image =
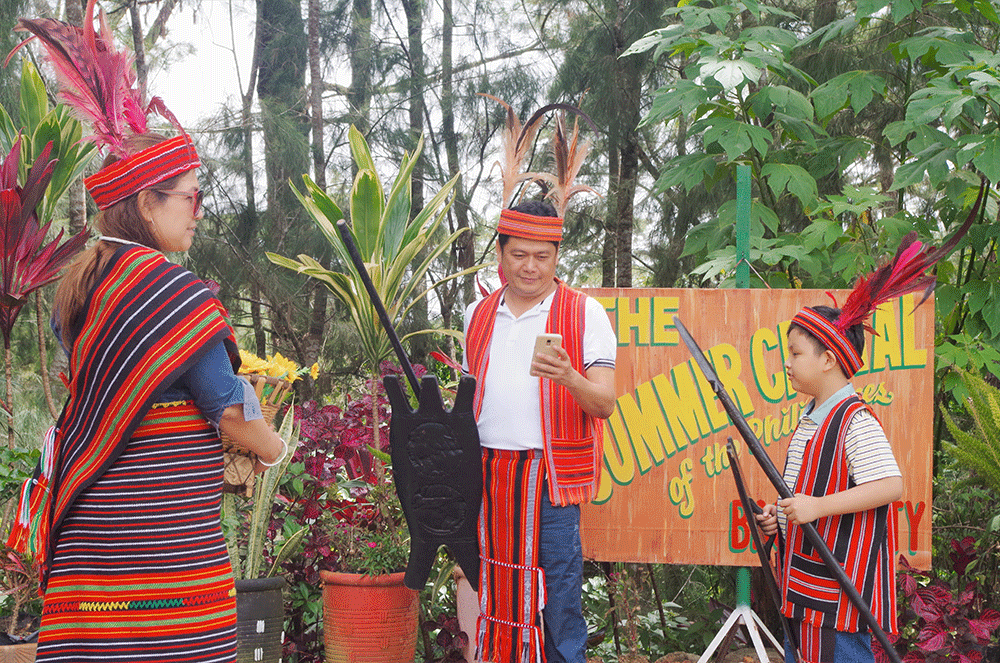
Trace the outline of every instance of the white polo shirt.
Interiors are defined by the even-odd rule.
[[[478,419],[478,428],[481,446],[512,450],[542,449],[544,445],[541,428],[540,395],[540,379],[529,374],[536,336],[544,332],[555,291],[534,307],[516,318],[503,301],[498,308],[490,348],[489,361],[484,382],[482,407]],[[594,298],[587,297],[585,301],[585,326],[583,342],[584,367],[615,367],[617,341],[606,311]],[[470,304],[465,313],[465,328],[466,334],[474,312],[484,299]],[[468,362],[463,360],[463,369],[468,370]]]

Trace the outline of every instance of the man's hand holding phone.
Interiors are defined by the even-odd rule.
[[[568,364],[568,358],[561,347],[562,336],[558,334],[545,333],[537,336],[535,340],[531,366],[528,373],[534,377],[545,377],[551,379],[555,379],[554,373],[563,370],[563,360]]]

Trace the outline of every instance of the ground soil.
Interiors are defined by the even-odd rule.
[[[696,663],[701,655],[682,652],[673,652],[653,661],[646,657],[641,655],[634,656],[625,654],[616,661],[605,661],[597,657],[589,658],[587,663]],[[718,661],[714,655],[709,663],[761,663],[756,651],[751,647],[734,648]],[[776,650],[769,647],[766,651],[770,663],[781,663],[782,655]]]

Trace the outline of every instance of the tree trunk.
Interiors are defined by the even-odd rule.
[[[411,149],[415,148],[422,133],[425,108],[423,103],[424,67],[424,56],[422,38],[423,0],[401,0],[407,20],[407,36],[408,59],[410,68],[408,85],[409,97],[409,128]],[[413,171],[411,181],[411,219],[423,208],[426,150],[424,150],[419,157]]]
[[[14,428],[13,403],[13,386],[12,363],[12,353],[9,340],[5,339],[5,374],[6,386],[5,403],[8,409],[8,448],[13,449],[15,445]]]
[[[59,411],[55,403],[52,395],[51,384],[48,368],[47,346],[45,330],[46,326],[44,317],[40,291],[35,291],[35,307],[37,334],[37,339],[39,350],[40,372],[46,404],[53,419],[57,419],[59,415]]]
[[[140,97],[144,99],[147,88],[147,67],[145,55],[145,46],[138,8],[138,0],[134,0],[129,6],[130,23],[134,53],[134,63],[136,71],[138,85],[140,92]]]
[[[641,118],[640,107],[641,85],[640,77],[641,59],[636,57],[620,58],[621,54],[630,45],[624,24],[629,11],[625,0],[618,0],[614,7],[613,46],[614,80],[616,89],[614,115],[617,134],[618,167],[614,200],[613,226],[615,237],[616,287],[632,287],[632,236],[634,224],[634,199],[638,181],[639,161],[638,125]]]
[[[370,131],[370,106],[372,90],[371,73],[371,62],[373,54],[371,29],[372,25],[372,0],[353,0],[352,22],[348,42],[352,80],[348,95],[352,122],[364,136]]]
[[[66,22],[72,25],[78,26],[82,26],[84,18],[84,4],[86,3],[79,0],[67,0],[65,10]]]
[[[445,146],[449,175],[453,176],[460,171],[458,137],[455,131],[454,112],[453,59],[453,43],[454,21],[452,0],[442,0],[443,16],[441,66],[442,73],[441,90],[442,134]],[[469,217],[469,204],[463,189],[463,180],[460,176],[454,189],[454,202],[448,218],[453,220],[453,230],[470,228]],[[472,267],[475,263],[475,247],[473,233],[468,231],[460,235],[451,249],[454,255],[459,271]],[[474,275],[469,275],[462,278],[463,303],[468,304],[475,298]]]
[[[326,191],[325,164],[324,129],[322,102],[323,83],[322,78],[320,50],[320,32],[319,17],[320,11],[319,0],[308,0],[308,57],[310,77],[310,109],[313,167],[313,180],[322,190]]]
[[[302,172],[308,172],[309,154],[307,135],[309,128],[305,115],[305,74],[307,63],[307,39],[298,1],[293,0],[259,0],[261,11],[257,29],[260,35],[260,57],[257,86],[264,131],[265,168],[267,179],[267,211],[268,229],[263,242],[274,251],[281,254],[290,230],[304,220],[304,213],[289,185],[290,181],[300,181]]]

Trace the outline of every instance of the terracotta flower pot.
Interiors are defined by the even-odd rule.
[[[418,630],[418,593],[403,586],[404,572],[374,577],[351,573],[321,571],[324,603],[324,643],[327,663],[408,663],[414,660]]]

